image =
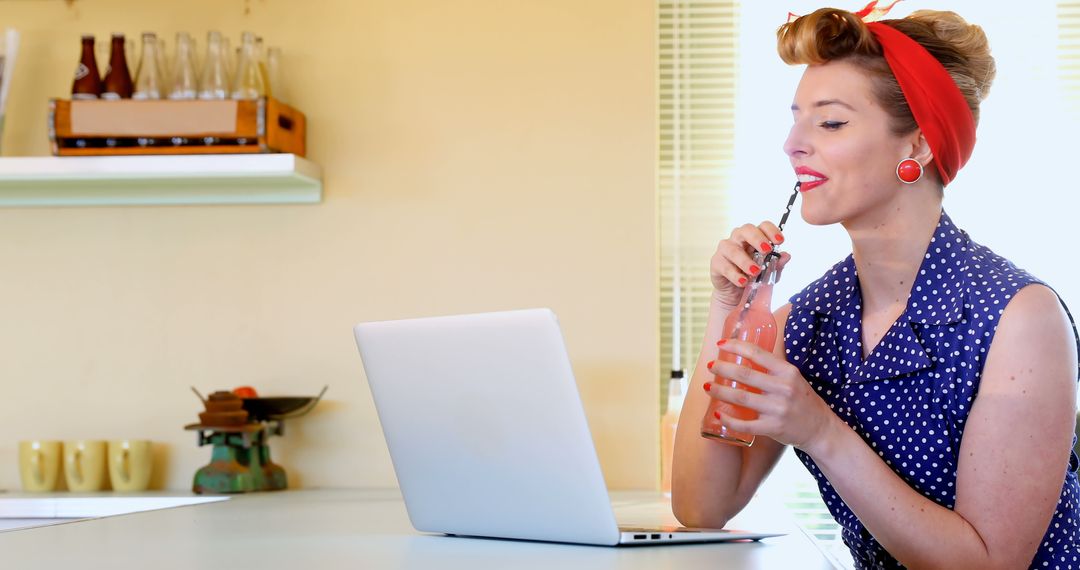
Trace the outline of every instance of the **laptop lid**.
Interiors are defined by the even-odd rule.
[[[365,323],[353,329],[411,524],[419,531],[466,535],[610,545],[619,543],[619,532],[556,316],[549,308]]]

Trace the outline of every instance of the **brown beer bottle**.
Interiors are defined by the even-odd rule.
[[[93,35],[82,35],[82,51],[81,58],[76,70],[72,87],[72,100],[97,99],[102,93],[102,84],[96,61],[94,46],[95,39]]]
[[[105,76],[102,97],[104,99],[122,99],[131,98],[134,88],[127,62],[125,51],[125,39],[123,34],[116,33],[112,35],[110,62]]]

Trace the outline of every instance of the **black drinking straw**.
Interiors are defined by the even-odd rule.
[[[799,194],[799,190],[801,186],[801,182],[796,182],[792,193],[786,205],[785,210],[778,225],[779,232],[782,232],[787,221],[794,203]],[[767,265],[774,260],[779,259],[780,255],[774,244],[772,249],[766,256],[763,261],[763,265]],[[760,282],[764,278],[766,271],[762,267],[763,271],[757,276],[756,281]],[[753,298],[754,291],[752,291],[750,300]]]
[[[751,288],[747,298],[747,302],[742,307],[739,321],[740,325],[746,312],[751,305],[760,287],[756,286],[761,282],[767,272],[764,266],[780,258],[780,254],[775,247],[764,257],[762,270],[758,275],[753,284],[749,285]],[[801,182],[796,182],[792,193],[786,205],[785,210],[778,225],[779,232],[782,232],[790,214],[793,205],[799,193]]]

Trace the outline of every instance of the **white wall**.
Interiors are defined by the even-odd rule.
[[[271,444],[275,458],[301,487],[393,486],[394,475],[350,329],[358,321],[542,306],[554,307],[560,317],[608,483],[617,488],[655,488],[658,478],[658,346],[655,175],[656,153],[656,6],[651,0],[467,0],[251,0],[39,0],[0,3],[0,25],[21,29],[24,38],[2,142],[4,155],[47,155],[46,99],[69,93],[82,33],[157,31],[170,39],[182,29],[201,38],[214,27],[236,40],[241,30],[253,30],[280,47],[292,102],[308,116],[310,158],[325,168],[325,201],[319,205],[0,209],[0,488],[17,488],[16,441],[26,438],[151,438],[163,449],[154,485],[183,490],[209,455],[182,426],[196,420],[200,405],[187,386],[207,391],[250,383],[267,395],[313,394],[328,383],[327,400]],[[418,351],[415,365],[438,369]]]

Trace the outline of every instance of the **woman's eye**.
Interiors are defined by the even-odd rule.
[[[847,121],[824,121],[819,125],[827,130],[837,130],[842,126],[847,124]]]

